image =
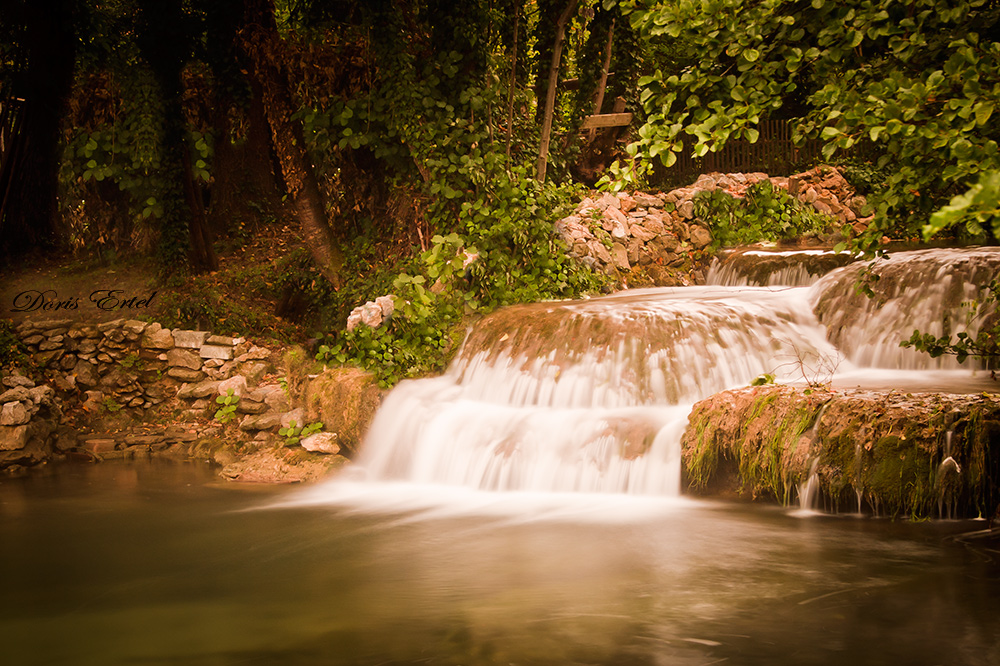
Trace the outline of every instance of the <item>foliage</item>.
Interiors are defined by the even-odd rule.
[[[727,140],[741,138],[753,143],[759,138],[757,123],[768,117],[798,118],[797,139],[815,138],[823,141],[825,159],[869,141],[880,155],[877,166],[892,169],[884,190],[872,196],[876,217],[863,244],[872,248],[885,232],[912,235],[944,201],[966,188],[979,173],[1000,167],[997,139],[1000,129],[991,119],[1000,94],[1000,44],[992,36],[1000,16],[987,0],[963,0],[944,6],[931,0],[897,3],[768,0],[752,3],[736,0],[649,2],[630,0],[622,3],[639,35],[653,42],[670,42],[688,64],[681,70],[660,69],[640,79],[647,120],[629,151],[637,160],[639,172],[654,157],[668,165],[674,162],[686,136],[693,140],[695,156],[719,149]]]
[[[234,389],[228,389],[226,395],[220,395],[216,397],[216,401],[220,406],[213,418],[220,423],[225,424],[234,418],[237,407],[241,397],[234,394]]]
[[[954,355],[960,363],[964,363],[970,356],[987,362],[992,367],[996,367],[996,363],[1000,358],[1000,318],[997,317],[996,306],[1000,299],[1000,281],[993,280],[979,299],[965,304],[969,314],[967,326],[979,320],[981,325],[975,336],[963,331],[956,334],[953,339],[952,335],[936,336],[916,330],[910,338],[900,343],[900,347],[911,347],[926,353],[935,358],[945,355]]]
[[[102,406],[105,411],[113,414],[123,409],[123,405],[117,401],[114,397],[108,396],[103,399]]]
[[[293,420],[289,422],[289,426],[283,427],[279,429],[279,435],[285,439],[285,446],[295,446],[303,439],[323,429],[323,422],[315,422],[303,427],[297,425],[296,421]]]
[[[12,321],[8,319],[0,319],[0,370],[9,370],[15,368],[24,368],[33,364],[28,347],[22,341],[18,335]]]
[[[775,241],[796,237],[808,232],[826,231],[830,226],[833,219],[821,215],[809,206],[804,205],[782,189],[773,187],[769,181],[763,181],[750,186],[742,199],[735,198],[720,189],[699,191],[693,200],[696,217],[709,223],[712,233],[714,248],[725,246],[742,245],[763,241]]]

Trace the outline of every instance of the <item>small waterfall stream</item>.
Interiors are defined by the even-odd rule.
[[[960,330],[957,301],[976,297],[975,287],[1000,265],[1000,251],[994,248],[962,251],[938,250],[897,254],[884,263],[882,300],[869,300],[853,288],[864,264],[835,269],[811,287],[712,286],[634,290],[588,300],[513,306],[487,316],[470,331],[461,351],[444,376],[403,382],[385,398],[352,473],[367,482],[402,482],[460,487],[484,491],[532,491],[676,496],[680,494],[680,442],[692,404],[717,392],[746,385],[765,372],[784,383],[849,378],[853,382],[871,372],[894,385],[919,381],[924,371],[951,366],[897,346],[915,327],[925,331]],[[958,385],[972,374],[967,368],[948,371]]]

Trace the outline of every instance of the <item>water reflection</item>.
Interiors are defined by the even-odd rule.
[[[779,510],[711,503],[643,501],[612,496],[549,499],[532,513],[530,496],[512,497],[509,505],[486,493],[468,493],[468,506],[451,501],[378,507],[348,490],[337,500],[320,503],[297,491],[245,493],[215,486],[212,471],[199,465],[68,467],[53,476],[0,481],[0,572],[0,645],[9,664],[292,664],[883,664],[1000,664],[1000,629],[995,620],[1000,568],[983,546],[971,548],[946,537],[981,523],[906,523],[848,518],[796,519]]]

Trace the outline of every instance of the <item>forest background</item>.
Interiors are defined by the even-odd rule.
[[[994,242],[999,235],[1000,2],[761,0],[411,0],[13,0],[0,22],[0,255],[7,266],[58,251],[66,263],[148,268],[163,292],[157,319],[167,325],[317,339],[320,360],[356,363],[376,371],[383,383],[441,368],[462,337],[466,318],[511,303],[570,297],[607,288],[607,278],[568,258],[551,225],[590,188],[665,189],[678,154],[707,155],[734,141],[758,142],[764,121],[790,122],[797,143],[819,142],[823,161],[837,164],[872,204],[873,219],[864,235],[849,239],[856,249],[874,254],[884,237]],[[349,310],[386,293],[395,294],[396,312],[385,327],[344,329]],[[585,119],[617,101],[635,115],[627,131],[581,132]],[[936,353],[956,352],[953,340],[916,340]]]

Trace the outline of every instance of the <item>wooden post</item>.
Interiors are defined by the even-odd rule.
[[[577,5],[579,0],[570,0],[557,21],[556,39],[553,48],[553,53],[549,73],[549,81],[543,119],[536,178],[540,182],[544,182],[547,164],[547,157],[550,139],[555,100],[562,46],[565,34],[565,28]]]
[[[595,101],[593,115],[597,115],[601,114],[610,66],[615,20],[613,18],[609,29],[604,61]],[[593,141],[596,135],[596,129],[591,128],[588,134],[588,141]]]

